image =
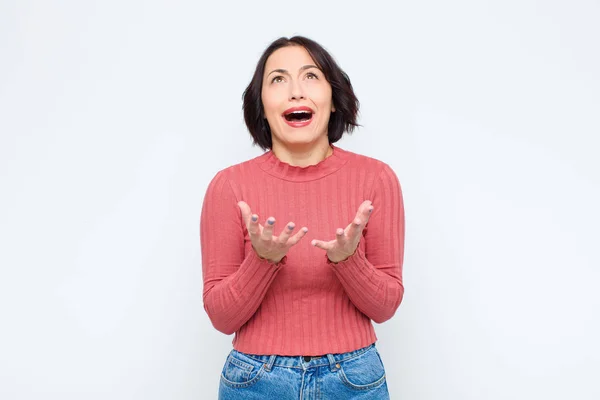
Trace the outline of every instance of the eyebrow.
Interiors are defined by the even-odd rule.
[[[267,77],[271,74],[276,72],[278,73],[287,74],[289,75],[288,71],[284,69],[275,69],[268,74]],[[317,66],[313,65],[305,65],[300,68],[300,71],[307,70],[305,69],[315,68],[319,69]]]

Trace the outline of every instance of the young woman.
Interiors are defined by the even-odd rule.
[[[235,333],[233,345],[221,373],[219,399],[389,399],[384,365],[375,344],[377,340],[372,322],[383,323],[394,315],[403,298],[402,268],[404,244],[404,208],[400,184],[394,171],[385,163],[335,146],[345,132],[351,132],[355,126],[359,104],[348,77],[324,48],[307,37],[279,38],[267,48],[259,60],[253,77],[243,96],[244,117],[253,141],[267,152],[260,156],[222,170],[210,182],[202,207],[200,230],[202,255],[204,307],[214,327],[225,334]]]

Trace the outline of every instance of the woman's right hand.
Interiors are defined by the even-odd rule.
[[[275,217],[269,217],[264,226],[258,223],[258,215],[252,214],[249,205],[242,200],[237,204],[241,211],[243,221],[247,228],[254,250],[260,258],[266,259],[271,262],[278,263],[286,254],[289,249],[303,238],[308,230],[308,227],[303,227],[299,232],[292,236],[291,235],[295,227],[294,223],[290,222],[284,230],[279,236],[273,236],[273,232],[275,221]]]

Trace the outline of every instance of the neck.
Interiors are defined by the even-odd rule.
[[[326,135],[324,139],[316,143],[304,144],[293,146],[286,145],[277,141],[273,140],[272,152],[279,160],[292,166],[305,167],[317,164],[324,160],[332,154],[333,150],[330,145]]]

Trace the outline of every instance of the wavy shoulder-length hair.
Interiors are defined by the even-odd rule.
[[[337,64],[331,55],[317,42],[302,36],[295,36],[290,38],[282,37],[274,41],[268,46],[259,59],[252,79],[243,94],[243,110],[245,123],[253,140],[253,144],[259,146],[264,150],[272,149],[272,139],[270,127],[265,117],[261,94],[265,67],[268,57],[279,48],[297,45],[305,48],[332,87],[332,102],[336,111],[331,113],[328,126],[328,137],[330,144],[339,141],[345,132],[352,133],[355,127],[360,126],[357,122],[357,118],[359,107],[359,102],[353,90],[349,77]]]

